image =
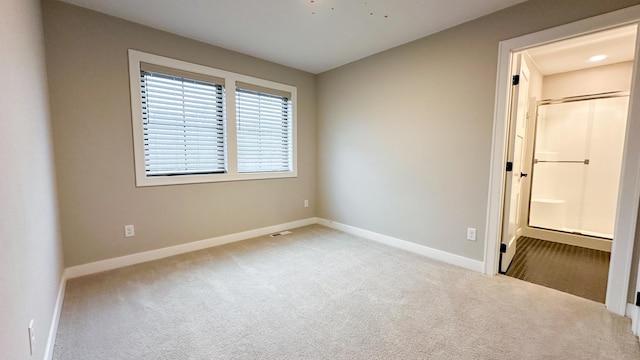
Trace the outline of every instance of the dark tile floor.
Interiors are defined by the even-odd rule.
[[[609,252],[589,249],[526,237],[522,237],[517,240],[516,254],[506,275],[526,281],[572,294],[599,302],[604,303],[605,299],[610,256]]]

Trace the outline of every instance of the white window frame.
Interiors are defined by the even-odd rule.
[[[157,55],[130,49],[128,51],[133,139],[136,186],[140,187],[216,182],[268,179],[297,177],[297,88],[293,86],[213,68]],[[145,166],[142,104],[140,84],[140,62],[152,64],[178,70],[224,79],[224,83],[226,98],[225,136],[226,140],[226,159],[227,169],[226,173],[161,176],[146,176]],[[292,152],[291,171],[271,172],[239,173],[237,169],[236,91],[236,83],[246,83],[291,94],[292,114],[291,124],[292,128]]]

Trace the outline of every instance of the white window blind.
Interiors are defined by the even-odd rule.
[[[187,73],[176,72],[167,74],[141,68],[140,72],[145,168],[146,176],[157,176],[199,174],[224,173],[226,169],[225,154],[224,107],[224,89],[222,85],[195,77],[191,79]]]
[[[292,107],[290,95],[273,90],[264,91],[256,86],[238,83],[236,86],[237,142],[238,172],[242,173],[257,172],[280,172],[292,170]]]

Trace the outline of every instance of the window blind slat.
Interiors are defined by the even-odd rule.
[[[218,134],[214,132],[208,131],[211,129],[205,129],[209,132],[204,132],[200,129],[196,127],[184,127],[180,130],[176,130],[175,127],[169,128],[158,126],[156,126],[151,129],[147,129],[147,134],[174,138],[179,142],[181,137],[186,139],[193,138],[195,139],[200,138],[218,138]]]
[[[167,131],[172,130],[177,131],[181,129],[203,129],[208,132],[212,134],[217,134],[217,132],[223,129],[223,125],[210,124],[203,122],[193,122],[181,124],[179,121],[167,120],[156,120],[154,123],[154,128],[163,129]]]

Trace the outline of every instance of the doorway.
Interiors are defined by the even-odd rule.
[[[512,54],[524,50],[558,41],[627,25],[637,24],[640,19],[640,5],[629,8],[505,41],[500,42],[499,49],[496,106],[487,222],[487,238],[485,256],[485,272],[492,275],[498,272],[500,245],[503,231],[502,224],[502,215],[505,210],[505,185],[510,182],[505,175],[505,164],[507,160],[507,149],[509,109],[508,102],[513,72]],[[630,109],[624,145],[621,177],[615,222],[615,229],[611,251],[611,265],[609,270],[606,299],[606,309],[620,315],[624,315],[628,301],[632,249],[633,245],[638,212],[638,195],[640,191],[640,143],[632,139],[640,134],[640,118],[637,107],[632,104],[640,104],[640,94],[634,90],[639,80],[634,75],[629,99]],[[638,64],[634,61],[633,73],[638,74]],[[636,274],[632,274],[635,281]]]
[[[514,73],[511,96],[509,150],[513,166],[508,176],[512,185],[505,187],[505,207],[499,269],[503,274],[604,303],[613,235],[628,108],[628,99],[633,71],[637,26],[629,25],[559,41],[513,53]]]

